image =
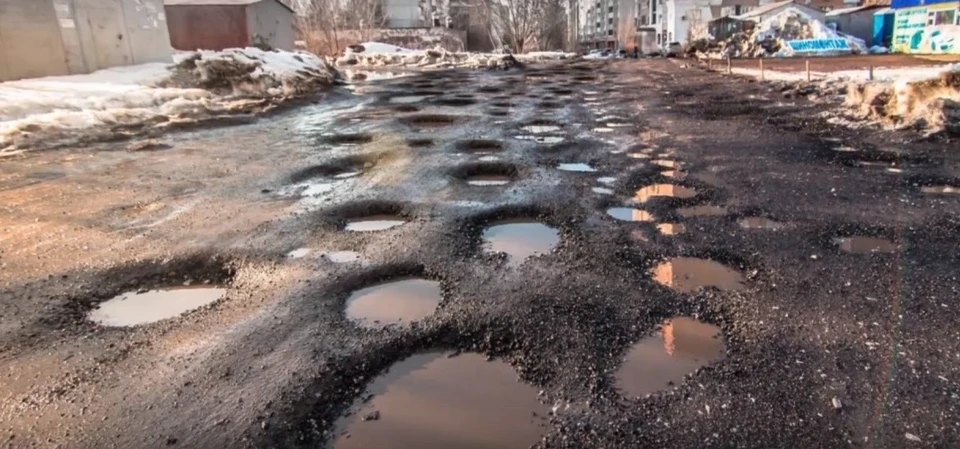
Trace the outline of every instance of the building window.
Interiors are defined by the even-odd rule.
[[[658,45],[662,45],[662,37],[661,33],[657,33],[656,38],[657,43]]]
[[[614,12],[614,8],[612,6],[608,8],[608,13],[612,13]]]
[[[613,36],[613,30],[608,30],[608,36]]]
[[[612,26],[613,22],[613,18],[609,18],[608,20],[608,24],[611,24]]]
[[[928,25],[952,25],[956,23],[956,15],[957,15],[955,10],[949,10],[945,11],[928,12]]]

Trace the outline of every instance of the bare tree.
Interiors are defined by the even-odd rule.
[[[493,33],[499,37],[513,52],[521,53],[539,48],[548,48],[552,46],[563,46],[566,34],[566,12],[563,6],[563,0],[490,0],[487,4],[490,9],[491,22]]]
[[[384,13],[383,0],[295,0],[294,7],[297,12],[297,24],[302,39],[306,42],[308,50],[320,55],[336,55],[349,45],[372,39],[385,23],[386,17]]]

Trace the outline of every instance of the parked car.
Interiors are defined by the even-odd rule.
[[[670,42],[667,46],[663,54],[667,57],[680,57],[683,53],[683,45],[679,42]]]

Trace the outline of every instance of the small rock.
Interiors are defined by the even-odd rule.
[[[380,416],[380,415],[379,411],[374,411],[362,417],[362,421],[375,421],[379,420]]]
[[[906,433],[905,434],[905,438],[908,440],[917,442],[921,442],[921,439],[917,436],[908,432]]]
[[[842,404],[840,400],[838,398],[834,397],[831,402],[834,409],[839,410],[842,408]]]

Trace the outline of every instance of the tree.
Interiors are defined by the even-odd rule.
[[[302,40],[306,41],[308,50],[320,55],[337,55],[348,45],[372,39],[376,33],[387,21],[384,13],[383,0],[296,0],[293,6],[297,12],[297,24]]]
[[[514,52],[519,53],[536,49],[544,49],[563,45],[566,34],[566,12],[563,6],[563,0],[490,0],[484,3],[490,13],[492,34],[498,36],[500,40]]]

